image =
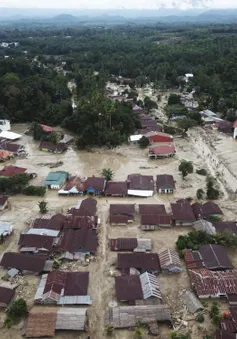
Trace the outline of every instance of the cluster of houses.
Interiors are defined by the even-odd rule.
[[[96,254],[98,243],[97,229],[100,223],[100,219],[96,216],[97,208],[97,201],[91,198],[87,198],[71,209],[65,215],[61,214],[57,214],[50,217],[44,217],[35,219],[30,222],[28,230],[22,233],[18,241],[19,252],[5,252],[2,257],[0,265],[8,270],[8,275],[11,277],[28,274],[40,275],[40,281],[34,299],[35,307],[30,311],[26,327],[26,337],[37,337],[54,336],[55,330],[76,330],[80,331],[85,330],[87,322],[87,307],[93,303],[88,293],[89,277],[89,272],[79,272],[61,271],[55,268],[55,263],[58,264],[62,260],[77,260],[84,261],[87,255]],[[0,286],[0,305],[6,307],[14,299],[15,291],[13,287]],[[39,304],[48,306],[37,307]],[[81,306],[79,309],[72,306]],[[57,305],[58,307],[51,307]]]
[[[208,202],[202,205],[198,204],[203,207],[201,211],[197,211],[197,203],[192,204],[187,200],[183,199],[178,201],[175,203],[171,203],[168,213],[164,204],[139,204],[138,209],[140,220],[141,230],[148,231],[155,230],[163,227],[182,226],[193,226],[195,230],[205,230],[211,234],[215,234],[215,227],[220,229],[222,227],[226,224],[226,230],[229,224],[231,228],[232,223],[219,221],[214,224],[217,226],[213,226],[209,220],[215,217],[222,218],[222,212],[218,205],[212,202]],[[135,204],[110,204],[109,220],[111,225],[116,226],[123,226],[128,225],[134,222],[136,210]]]

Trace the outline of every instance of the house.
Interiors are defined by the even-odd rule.
[[[85,182],[85,189],[86,193],[95,195],[99,195],[105,192],[106,182],[105,178],[99,177],[88,177],[86,181]]]
[[[160,267],[159,258],[157,253],[118,253],[117,258],[117,267],[122,273],[130,275],[129,274],[131,269],[135,269],[141,273],[145,272],[156,273],[160,272]]]
[[[13,141],[20,139],[22,136],[22,135],[12,132],[11,132],[4,130],[1,132],[0,133],[0,138],[8,140]]]
[[[219,207],[218,205],[213,202],[210,201],[203,204],[197,202],[191,205],[195,216],[198,220],[198,218],[203,218],[205,219],[213,217],[220,217],[224,214],[223,213]]]
[[[231,232],[233,234],[237,234],[237,226],[236,222],[226,221],[219,221],[221,222],[216,222],[214,223],[214,227],[216,231],[217,232],[221,232],[219,233],[226,232]]]
[[[204,245],[200,246],[199,251],[200,254],[205,267],[208,269],[213,270],[225,270],[232,269],[233,267],[231,262],[225,249],[222,245],[210,244],[208,245]]]
[[[13,231],[13,227],[11,223],[9,222],[0,221],[0,236],[5,236],[3,237],[10,235]]]
[[[151,230],[155,230],[155,228],[160,227],[171,227],[172,225],[172,216],[165,214],[145,214],[141,215],[141,229],[146,231]]]
[[[144,135],[149,139],[150,143],[172,143],[173,141],[173,137],[171,135],[161,132],[155,131],[157,132],[148,132],[148,133]]]
[[[116,239],[110,239],[110,247],[112,251],[124,251],[143,252],[150,252],[152,248],[152,244],[151,239],[141,238],[118,238]]]
[[[214,226],[213,227],[212,223],[206,220],[202,219],[199,219],[193,223],[193,228],[197,231],[205,231],[207,234],[214,235],[216,234],[216,230]]]
[[[150,176],[138,174],[130,174],[132,175],[128,175],[127,181],[128,185],[128,189],[127,194],[131,196],[148,197],[149,197],[153,196],[154,192],[154,183],[153,176]]]
[[[166,213],[165,205],[157,204],[139,204],[139,213],[142,215],[165,215]]]
[[[4,195],[0,196],[0,211],[2,211],[6,208],[8,207],[8,197],[7,195]]]
[[[143,136],[142,134],[137,134],[129,136],[128,141],[129,142],[135,144],[137,144],[139,141]]]
[[[97,229],[99,224],[100,224],[100,219],[96,216],[78,216],[70,215],[72,216],[68,216],[65,221],[63,227],[63,229],[78,229],[82,228],[93,229]]]
[[[137,130],[136,133],[136,134],[140,135],[139,134],[143,136],[144,134],[144,137],[147,133],[152,132],[162,132],[162,127],[158,125],[155,126],[145,127]]]
[[[232,134],[233,132],[233,122],[228,121],[224,120],[225,121],[221,121],[217,124],[219,132],[221,132],[227,134]]]
[[[3,131],[9,131],[11,128],[10,122],[9,120],[1,119],[0,122],[0,130]]]
[[[115,282],[116,296],[118,301],[129,301],[130,306],[133,302],[135,306],[137,301],[143,300],[146,301],[146,305],[148,305],[150,300],[150,304],[162,304],[162,298],[159,285],[156,277],[148,272],[146,272],[140,275],[120,276],[115,277]]]
[[[204,245],[200,246],[199,251],[195,250],[186,249],[185,251],[185,255],[184,257],[187,268],[191,269],[200,268],[206,268],[210,270],[225,270],[232,269],[232,264],[229,259],[228,255],[224,247],[220,245],[212,244],[210,245]]]
[[[199,299],[220,298],[227,298],[229,294],[237,295],[237,270],[217,271],[213,271],[203,268],[198,269],[189,269],[189,275],[192,286],[197,295]]]
[[[173,220],[174,220],[176,226],[191,226],[196,220],[195,216],[192,209],[191,205],[186,199],[186,201],[174,203],[171,204],[171,208],[173,216]]]
[[[3,308],[7,308],[10,303],[12,300],[15,294],[15,288],[14,290],[11,286],[10,288],[10,283],[8,287],[5,287],[4,283],[3,285],[0,285],[0,309]]]
[[[86,198],[78,203],[78,205],[74,208],[69,209],[68,214],[74,216],[94,216],[96,215],[97,207],[97,202],[95,199],[91,198]]]
[[[55,153],[60,154],[66,151],[67,149],[67,145],[64,143],[55,143],[57,144],[47,141],[41,141],[40,146],[39,144],[39,149],[42,151],[46,151]]]
[[[108,181],[106,187],[105,192],[105,196],[121,197],[125,197],[127,194],[127,182],[120,182]]]
[[[50,172],[46,178],[44,182],[44,186],[48,187],[50,189],[57,189],[59,190],[62,186],[68,179],[69,177],[69,173],[65,171],[56,171],[54,172]]]
[[[156,185],[158,194],[159,193],[163,193],[167,194],[174,193],[175,189],[175,183],[174,179],[172,175],[168,175],[164,174],[165,175],[157,175],[156,180]]]
[[[182,271],[180,259],[178,254],[176,250],[172,249],[166,249],[158,253],[159,259],[162,272],[180,273]]]
[[[60,242],[59,247],[60,252],[68,252],[72,254],[76,253],[95,254],[97,250],[98,244],[98,236],[96,230],[92,229],[84,228],[80,228],[82,229],[68,229],[63,232],[61,244]]]
[[[128,223],[132,223],[134,220],[135,208],[135,204],[111,204],[110,207],[110,221],[111,225],[127,225]]]
[[[38,229],[53,230],[60,231],[63,227],[66,217],[65,215],[59,213],[49,217],[51,216],[46,216],[41,218],[37,218],[33,220],[30,224],[30,227],[33,229]]]
[[[26,168],[16,167],[18,166],[8,165],[10,166],[6,166],[1,170],[0,171],[0,177],[12,177],[19,174],[26,174],[27,169]]]
[[[0,150],[0,162],[4,162],[14,157],[14,154],[8,151],[2,150]]]
[[[75,175],[76,176],[71,176],[68,180],[65,186],[66,187],[64,187],[58,191],[58,194],[61,195],[81,195],[84,193],[85,189],[84,179],[83,181],[79,176]]]
[[[136,327],[138,322],[140,321],[149,325],[152,324],[157,324],[157,322],[162,322],[172,326],[172,321],[169,306],[165,304],[159,305],[152,305],[130,306],[120,306],[112,308],[106,311],[105,318],[105,326],[112,326],[115,328],[132,328]]]
[[[204,308],[200,301],[199,300],[195,295],[195,294],[190,291],[185,291],[183,295],[184,304],[185,304],[189,312],[193,314],[200,312],[204,310]]]
[[[5,252],[0,263],[2,267],[10,269],[10,268],[14,268],[22,272],[22,274],[26,273],[30,273],[39,274],[45,271],[50,271],[52,270],[53,262],[49,263],[46,256],[36,256],[29,254],[28,255],[14,252]]]
[[[59,142],[60,143],[69,144],[74,140],[73,136],[72,136],[65,134],[64,134],[62,138]]]
[[[175,155],[176,151],[174,146],[172,142],[171,144],[158,145],[150,147],[149,146],[148,155],[151,158],[156,158],[154,159],[161,158],[172,157]]]
[[[26,330],[25,334],[26,338],[52,337],[55,335],[55,330],[84,331],[86,326],[87,320],[87,308],[76,308],[64,307],[60,308],[50,307],[44,307],[35,307],[31,309],[28,318],[26,326]]]
[[[54,271],[47,274],[42,275],[39,285],[34,298],[34,303],[39,304],[46,304],[69,305],[89,305],[93,303],[89,295],[87,294],[89,282],[89,272],[68,272]]]
[[[41,127],[44,132],[49,133],[53,132],[53,128],[49,126],[42,124],[40,124]]]
[[[18,243],[18,245],[20,248],[20,252],[23,253],[28,253],[37,254],[46,253],[44,254],[50,253],[53,251],[53,247],[56,247],[58,240],[58,239],[51,236],[36,234],[21,233]]]
[[[189,80],[193,78],[195,76],[191,73],[187,73],[187,75],[186,73],[184,79],[186,83],[190,81]]]
[[[11,153],[15,156],[17,156],[21,154],[25,154],[25,147],[22,145],[12,143],[8,142],[3,142],[1,143],[0,144],[0,149],[7,151]]]

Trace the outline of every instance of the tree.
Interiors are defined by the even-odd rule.
[[[196,317],[196,321],[200,323],[203,323],[205,320],[204,315],[200,313],[198,313]]]
[[[181,99],[180,95],[172,94],[171,93],[168,99],[168,105],[173,105],[180,104],[180,97]]]
[[[213,302],[211,308],[210,313],[209,313],[213,323],[216,325],[218,325],[220,321],[220,309],[217,302]]]
[[[38,202],[39,209],[41,214],[46,214],[48,211],[48,202],[43,201],[39,201],[41,202]]]
[[[58,134],[54,131],[53,131],[49,134],[48,139],[48,141],[53,142],[51,143],[57,144],[59,142],[59,138]]]
[[[6,312],[6,316],[7,316],[4,323],[5,327],[9,328],[17,321],[21,318],[27,315],[28,312],[27,307],[26,301],[22,298],[19,299],[14,301],[7,310]]]
[[[198,199],[200,199],[198,200],[203,199],[204,193],[203,189],[198,189],[196,193],[197,200]]]
[[[144,108],[148,110],[149,111],[152,109],[157,109],[158,107],[157,103],[149,98],[147,95],[144,99]]]
[[[147,148],[145,147],[149,146],[150,142],[148,138],[144,136],[142,136],[141,140],[140,138],[138,142],[140,147],[143,148]]]
[[[29,196],[44,196],[46,192],[46,187],[40,186],[32,186],[30,185],[23,189],[22,193]]]
[[[112,180],[114,176],[114,171],[113,173],[112,169],[108,168],[104,168],[102,171],[102,173],[101,173],[104,178],[108,181],[111,181]]]
[[[211,176],[208,176],[206,180],[206,186],[207,190],[206,195],[207,193],[207,198],[213,200],[218,199],[220,195],[220,192],[218,188],[216,180]]]
[[[187,130],[193,127],[198,125],[198,122],[195,120],[188,118],[183,118],[181,119],[177,119],[176,121],[179,128],[181,129],[185,132],[187,132]]]
[[[179,171],[181,172],[183,179],[189,174],[193,173],[193,165],[191,161],[181,160],[179,167]]]

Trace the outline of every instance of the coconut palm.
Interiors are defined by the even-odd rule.
[[[114,172],[109,168],[105,168],[101,171],[103,172],[101,173],[104,178],[108,181],[111,181],[112,180],[114,176]]]

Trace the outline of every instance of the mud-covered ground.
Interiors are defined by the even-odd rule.
[[[38,143],[34,142],[30,136],[23,135],[19,143],[25,144],[28,155],[25,159],[16,158],[10,163],[27,168],[29,171],[37,173],[38,177],[32,181],[32,184],[41,184],[45,177],[50,171],[49,167],[38,164],[61,161],[65,164],[54,170],[65,170],[83,177],[94,175],[98,176],[105,167],[111,168],[115,172],[114,180],[126,180],[128,174],[139,173],[156,176],[158,174],[172,174],[176,182],[176,191],[174,195],[159,195],[155,193],[152,198],[98,198],[98,214],[101,220],[101,225],[99,231],[99,246],[96,260],[83,267],[76,263],[67,264],[73,270],[89,270],[90,274],[89,292],[94,304],[88,308],[89,321],[88,328],[88,333],[81,334],[68,332],[59,332],[54,337],[58,339],[73,339],[80,338],[85,339],[89,334],[91,339],[99,339],[106,338],[104,331],[104,313],[110,300],[115,300],[114,275],[119,273],[115,269],[116,254],[110,251],[108,245],[109,238],[116,237],[148,237],[152,239],[154,252],[167,248],[174,248],[178,236],[191,230],[186,228],[178,228],[168,229],[152,232],[140,231],[138,211],[133,225],[125,227],[111,227],[108,222],[109,203],[136,203],[138,208],[138,203],[164,203],[168,213],[170,209],[170,203],[178,199],[190,197],[196,199],[196,189],[201,188],[205,189],[205,177],[192,173],[186,180],[182,180],[178,172],[179,160],[184,159],[194,162],[194,169],[206,168],[215,176],[220,169],[217,162],[222,160],[218,158],[218,153],[210,143],[210,133],[197,128],[186,139],[174,138],[177,153],[174,158],[161,160],[149,160],[147,156],[147,150],[141,150],[135,145],[124,145],[112,150],[96,150],[92,153],[77,150],[72,146],[64,155],[56,155],[39,151],[37,147]],[[206,314],[206,322],[201,325],[195,322],[193,316],[187,313],[182,302],[181,292],[190,287],[188,275],[183,264],[183,272],[178,275],[162,275],[158,277],[164,301],[169,304],[176,324],[178,318],[187,321],[185,326],[176,326],[181,331],[190,332],[192,339],[200,339],[204,333],[213,333],[214,328]],[[18,238],[21,232],[27,228],[27,222],[39,215],[37,203],[40,198],[19,195],[10,197],[11,209],[1,212],[0,220],[13,222],[15,232],[3,245],[0,245],[1,255],[6,251],[16,251]],[[218,180],[223,194],[218,203],[223,211],[225,220],[236,220],[236,202],[230,188],[237,187],[237,181],[233,175],[228,174],[228,164],[223,164],[224,168],[223,174],[218,175]],[[56,191],[48,191],[45,199],[49,205],[49,214],[64,212],[82,198],[74,197],[59,197]],[[34,295],[39,281],[39,277],[28,276],[15,280],[20,285],[17,289],[17,296],[26,298],[29,307],[32,307]],[[0,328],[0,338],[11,339],[21,339],[23,323],[21,323],[11,329]],[[133,339],[133,332],[127,330],[115,330],[114,339]],[[160,335],[156,338],[169,339],[169,331],[167,327],[160,325]],[[23,133],[27,126],[12,126],[13,131]],[[236,251],[229,251],[234,264],[237,268]],[[6,270],[0,269],[0,278],[6,274]],[[228,307],[224,302],[220,307],[224,310]],[[144,339],[151,338],[144,330]],[[218,137],[217,132],[212,132],[213,136]],[[2,312],[2,321],[5,316]]]

